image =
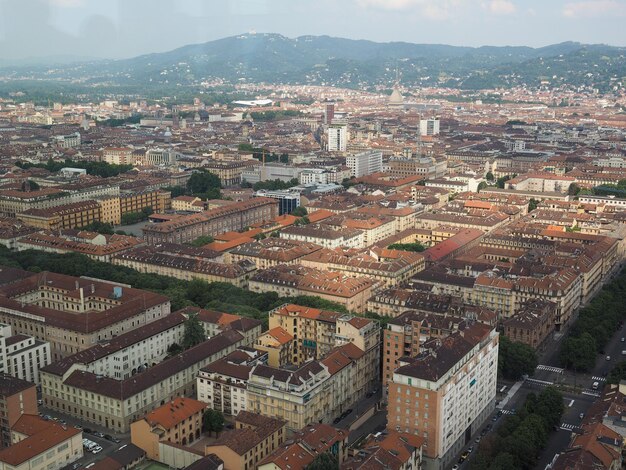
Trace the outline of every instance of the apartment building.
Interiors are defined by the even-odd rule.
[[[102,160],[107,163],[111,164],[120,165],[131,165],[135,163],[133,156],[133,149],[129,147],[108,147],[103,149]]]
[[[280,328],[294,338],[293,355],[289,362],[299,365],[311,359],[320,359],[326,356],[336,346],[348,343],[354,344],[369,355],[369,359],[378,365],[380,330],[380,325],[374,320],[323,310],[291,304],[285,304],[269,312],[269,327],[271,332],[274,328]],[[378,373],[376,373],[371,377],[373,381]]]
[[[0,322],[10,325],[14,334],[31,335],[41,341],[50,343],[52,359],[57,360],[91,347],[100,341],[109,340],[118,335],[146,325],[169,314],[170,310],[170,302],[165,296],[109,282],[69,276],[48,272],[40,272],[29,276],[16,282],[0,287]]]
[[[512,317],[506,319],[502,322],[503,332],[511,341],[524,343],[535,349],[539,348],[550,334],[554,331],[555,323],[555,314],[556,306],[554,303],[537,299],[527,301],[521,305],[520,310],[515,313]]]
[[[215,235],[231,231],[239,231],[258,223],[263,223],[271,220],[278,216],[278,201],[268,198],[254,198],[249,200],[237,203],[233,203],[221,208],[187,216],[179,216],[169,221],[157,224],[151,224],[143,228],[144,237],[148,243],[156,245],[163,243],[189,243],[202,236]]]
[[[259,470],[276,470],[305,468],[313,462],[318,455],[328,453],[334,456],[340,465],[348,458],[348,431],[336,428],[323,423],[314,423],[294,432],[292,436],[267,457],[257,465]]]
[[[321,249],[321,246],[311,243],[301,242],[284,238],[277,238],[271,237],[265,239],[244,244],[231,250],[225,257],[227,262],[237,262],[243,260],[247,260],[251,261],[256,265],[257,269],[264,269],[281,264],[298,264],[304,257]]]
[[[33,249],[41,251],[56,253],[80,253],[98,261],[109,262],[114,255],[125,252],[143,244],[142,240],[135,237],[115,234],[111,235],[98,234],[93,232],[74,230],[61,230],[57,231],[43,231],[24,236],[16,244],[14,248],[18,251]]]
[[[0,443],[2,447],[9,447],[12,443],[11,430],[22,416],[27,415],[32,415],[37,416],[38,412],[37,392],[35,384],[6,374],[0,374]]]
[[[351,170],[351,176],[357,178],[379,172],[381,172],[383,164],[382,159],[383,155],[382,151],[375,150],[372,150],[349,155],[346,158],[346,166]],[[346,151],[344,147],[341,151]]]
[[[71,229],[84,227],[93,222],[98,222],[101,220],[100,213],[100,205],[95,201],[86,201],[57,206],[47,209],[31,209],[17,214],[17,219],[28,225],[38,228],[48,230]]]
[[[121,192],[119,197],[120,201],[120,212],[121,216],[130,213],[137,213],[146,208],[150,208],[155,213],[163,213],[167,210],[171,209],[171,192],[158,189],[156,190],[128,191]]]
[[[394,286],[406,281],[425,268],[425,262],[424,257],[418,253],[404,252],[386,249],[372,249],[366,252],[353,250],[332,249],[321,249],[303,257],[300,262],[302,266],[320,269],[325,269],[344,273],[350,276],[359,277],[364,276],[377,281],[386,287]]]
[[[498,334],[494,327],[479,323],[475,323],[443,339],[434,339],[424,344],[419,355],[409,358],[403,358],[388,385],[388,429],[414,434],[424,438],[423,452],[424,458],[424,468],[428,470],[448,468],[476,430],[480,428],[494,409],[497,384],[498,346]]]
[[[16,378],[37,384],[40,384],[40,379],[39,370],[51,363],[50,347],[49,343],[38,340],[31,336],[23,335],[12,335],[12,328],[8,325],[0,324],[0,373],[5,373]]]
[[[143,417],[132,423],[130,427],[131,443],[144,450],[147,458],[157,461],[161,461],[159,443],[163,441],[184,446],[189,445],[200,438],[202,434],[203,415],[206,408],[206,404],[191,398],[178,397],[148,413]]]
[[[365,311],[367,300],[372,296],[374,291],[379,287],[379,283],[367,277],[360,277],[356,278],[348,276],[341,272],[325,271],[298,265],[279,265],[255,273],[249,280],[249,289],[254,292],[276,292],[283,297],[303,295],[314,295],[343,305],[351,312],[361,313]]]
[[[286,434],[285,422],[280,419],[272,418],[247,411],[240,411],[235,420],[235,428],[229,431],[223,432],[215,442],[205,447],[205,454],[215,454],[223,461],[225,470],[255,470],[259,463],[286,441]]]
[[[204,209],[204,203],[199,197],[189,196],[179,196],[171,199],[171,204],[172,210],[177,211],[202,212]]]
[[[202,169],[216,175],[220,178],[221,185],[225,187],[241,184],[243,171],[252,166],[256,165],[256,162],[238,161],[209,161],[202,166]]]
[[[218,410],[226,415],[235,416],[241,411],[246,411],[248,398],[247,391],[247,384],[252,370],[255,365],[267,362],[267,355],[248,347],[241,347],[222,358],[200,369],[197,379],[197,399],[207,404],[210,409]]]
[[[363,470],[389,468],[400,470],[420,470],[422,467],[424,438],[408,433],[387,430],[381,433],[370,434],[360,446],[358,452],[341,465],[341,470]]]
[[[374,377],[366,376],[368,365],[365,353],[353,344],[345,344],[334,349],[322,360],[311,360],[295,368],[276,368],[265,365],[258,365],[252,370],[248,384],[248,410],[267,416],[279,418],[285,420],[290,430],[298,430],[309,424],[319,422],[330,422],[358,400],[364,397]]]
[[[319,224],[310,224],[302,226],[296,226],[288,227],[280,231],[280,238],[290,240],[306,243],[312,243],[321,246],[325,248],[334,249],[342,247],[347,248],[361,248],[365,247],[365,235],[363,231],[344,227],[331,227]]]
[[[175,245],[166,243],[157,246],[151,245],[141,247],[118,254],[110,260],[114,264],[129,267],[144,273],[152,273],[184,280],[201,279],[207,282],[223,282],[232,284],[238,287],[247,288],[248,280],[256,268],[253,262],[246,260],[230,263],[218,262],[219,254],[211,250]]]
[[[13,426],[11,432],[12,443],[10,447],[0,451],[0,470],[9,470],[38,469],[42,468],[54,470],[63,468],[83,457],[82,431],[73,427],[64,426],[53,421],[43,419],[36,414],[24,414]]]
[[[267,364],[272,367],[280,368],[293,362],[294,354],[293,349],[295,344],[293,336],[287,332],[284,328],[278,326],[268,330],[258,338],[254,348],[267,353]]]
[[[196,376],[201,368],[230,353],[243,344],[245,338],[236,331],[227,330],[175,356],[152,366],[125,379],[116,379],[88,371],[72,368],[61,374],[51,370],[42,371],[42,396],[48,408],[121,433],[129,431],[131,423],[168,401],[178,397],[195,396]]]

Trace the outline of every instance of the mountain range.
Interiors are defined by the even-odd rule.
[[[539,48],[523,47],[465,47],[398,42],[380,43],[323,36],[304,36],[291,39],[278,34],[245,34],[194,45],[189,45],[167,52],[144,55],[130,59],[63,63],[56,65],[1,67],[0,76],[3,80],[36,79],[71,81],[89,86],[191,86],[218,79],[232,83],[253,82],[336,85],[345,87],[392,86],[398,73],[405,85],[440,86],[467,89],[480,89],[521,85],[536,86],[542,83],[554,86],[567,84],[575,87],[586,86],[608,91],[622,83],[626,84],[626,48],[568,42]]]

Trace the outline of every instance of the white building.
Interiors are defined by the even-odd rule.
[[[327,135],[328,133],[328,151],[334,151],[345,152],[347,149],[347,144],[349,139],[348,126],[347,122],[335,122],[328,126]]]
[[[247,410],[247,386],[251,371],[256,364],[263,363],[267,360],[267,353],[260,355],[259,351],[245,348],[241,348],[231,353],[227,356],[212,363],[201,369],[198,374],[196,387],[198,400],[208,404],[209,408],[218,410],[227,415],[236,416],[239,412]]]
[[[438,135],[440,132],[440,122],[439,118],[433,118],[429,119],[424,119],[420,120],[420,136],[429,136]]]
[[[4,324],[0,324],[0,371],[7,374],[20,379],[37,384],[40,384],[39,370],[51,363],[51,359],[50,344],[25,335],[12,335],[11,326]]]
[[[382,171],[382,151],[372,150],[352,155],[348,155],[346,158],[346,165],[351,169],[351,176],[360,177]]]
[[[333,169],[328,169],[316,168],[306,169],[301,172],[299,176],[299,182],[302,184],[321,184],[340,183],[345,179],[351,177],[351,171],[343,167]]]

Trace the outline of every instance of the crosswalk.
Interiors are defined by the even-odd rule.
[[[571,431],[577,427],[578,426],[566,423],[562,423],[560,426],[561,431],[562,430]]]
[[[530,384],[535,384],[541,386],[549,386],[555,384],[552,382],[546,381],[538,379],[531,378],[527,378],[526,381],[532,383]]]
[[[606,381],[606,377],[598,376],[592,376],[592,380],[600,382]]]
[[[535,370],[542,370],[561,374],[565,371],[563,370],[565,369],[552,366],[544,365],[538,365]]]
[[[515,414],[515,412],[511,410],[507,409],[503,409],[501,410],[503,415]]]
[[[602,396],[597,392],[592,390],[585,390],[581,392],[581,394],[598,398],[598,397]]]

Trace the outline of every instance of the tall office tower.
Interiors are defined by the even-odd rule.
[[[328,130],[328,151],[337,151],[344,152],[347,150],[348,134],[348,126],[347,122],[342,122],[329,125]]]
[[[329,125],[331,124],[334,117],[335,111],[335,104],[333,103],[328,103],[326,104],[325,113],[325,124]]]
[[[371,150],[369,151],[363,152],[353,155],[346,156],[346,165],[351,169],[351,176],[360,177],[382,171],[382,151]]]
[[[432,118],[428,119],[424,119],[420,120],[420,136],[427,136],[438,135],[440,132],[440,122],[439,118]]]

